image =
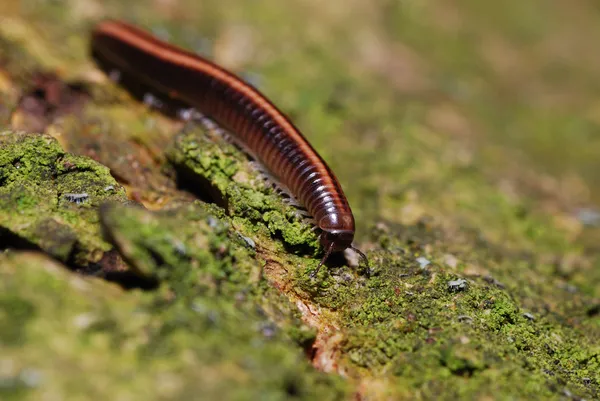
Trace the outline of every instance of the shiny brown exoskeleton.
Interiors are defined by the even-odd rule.
[[[351,245],[355,232],[355,222],[352,212],[338,180],[322,159],[290,120],[256,89],[231,73],[201,57],[159,40],[141,29],[122,22],[109,20],[99,23],[93,31],[91,43],[92,56],[103,69],[128,74],[162,94],[196,109],[211,118],[228,131],[284,185],[308,211],[321,231],[320,241],[325,253],[313,276],[332,252],[342,251],[348,248],[354,249],[367,262],[366,256]]]

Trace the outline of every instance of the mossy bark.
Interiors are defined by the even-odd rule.
[[[312,228],[258,172],[243,153],[209,128],[177,122],[147,109],[100,75],[85,59],[85,35],[94,18],[73,15],[62,5],[46,4],[43,19],[36,10],[6,8],[0,29],[0,232],[0,394],[8,399],[222,399],[227,400],[450,399],[592,399],[600,397],[599,259],[579,234],[587,232],[568,212],[538,207],[539,198],[525,191],[515,194],[493,183],[499,172],[489,175],[476,157],[421,119],[432,105],[410,104],[386,83],[340,68],[343,56],[316,51],[308,38],[290,36],[298,51],[274,56],[261,67],[269,89],[302,124],[324,133],[311,139],[338,173],[358,216],[359,242],[370,259],[371,274],[338,254],[313,279],[310,274],[320,261],[321,251]],[[285,35],[285,24],[277,25],[284,9],[272,2],[259,17],[252,13],[257,6],[237,5],[248,14],[233,16],[207,1],[207,27],[245,25],[269,38],[261,17]],[[69,38],[67,47],[49,55],[40,51],[53,43],[39,33],[45,28],[51,38]],[[342,29],[336,13],[322,13],[319,27],[331,18],[331,33]],[[294,69],[310,59],[320,72]],[[65,32],[58,23],[68,14],[65,25],[80,35]],[[190,34],[183,33],[179,43],[189,46]],[[293,2],[288,6],[302,14],[308,11]],[[505,181],[517,181],[507,167]],[[36,26],[21,13],[45,24]],[[399,114],[398,101],[410,110]],[[132,10],[145,9],[142,3],[133,3]]]

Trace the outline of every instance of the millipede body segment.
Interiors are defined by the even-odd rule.
[[[321,231],[320,241],[325,253],[319,268],[331,253],[351,248],[356,251],[366,260],[365,255],[352,246],[355,230],[355,220],[345,195],[335,175],[291,121],[255,88],[238,77],[204,58],[164,42],[136,27],[120,21],[107,20],[100,23],[93,30],[91,44],[92,56],[105,71],[127,74],[153,90],[179,103],[187,105],[209,117],[229,132],[239,144],[246,149],[270,171],[308,211]]]

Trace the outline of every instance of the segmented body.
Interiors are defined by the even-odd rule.
[[[321,264],[330,253],[351,247],[355,231],[355,221],[350,207],[338,180],[323,160],[289,119],[255,88],[226,70],[199,56],[159,40],[141,29],[119,21],[103,21],[94,28],[91,43],[92,55],[103,68],[128,74],[163,95],[194,108],[211,118],[230,133],[282,183],[308,211],[321,231],[321,243],[327,254]]]

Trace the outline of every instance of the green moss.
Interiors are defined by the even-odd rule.
[[[9,294],[5,294],[0,297],[0,309],[4,312],[0,317],[0,321],[4,328],[0,333],[0,337],[4,346],[11,347],[22,345],[26,343],[27,339],[25,335],[28,322],[35,317],[36,311],[34,306],[31,302]]]
[[[54,138],[47,135],[18,133],[7,131],[0,134],[0,227],[4,228],[6,240],[19,238],[39,247],[61,261],[72,263],[76,266],[84,266],[99,259],[110,247],[99,235],[98,219],[96,209],[102,202],[109,201],[126,202],[124,190],[111,176],[107,168],[88,158],[69,154],[63,151]]]
[[[200,399],[261,399],[283,400],[291,394],[298,399],[339,399],[344,391],[340,381],[316,372],[305,362],[303,356],[278,331],[267,331],[268,322],[256,312],[251,301],[236,305],[224,299],[216,299],[201,286],[183,286],[179,280],[188,281],[199,272],[186,266],[170,266],[169,282],[172,289],[149,293],[134,292],[126,293],[99,280],[76,278],[41,256],[10,253],[0,257],[1,292],[0,315],[8,319],[10,331],[3,330],[2,349],[2,358],[14,361],[4,375],[2,394],[9,396],[25,389],[26,399],[35,399],[50,392],[91,399],[104,399],[113,397],[144,396],[155,397],[156,382],[161,383],[161,396],[170,399],[196,397],[201,394]],[[79,369],[102,377],[114,385],[98,387],[93,380],[78,380],[76,373]],[[198,253],[207,251],[191,247],[189,252]],[[26,349],[14,346],[27,343]]]
[[[342,279],[343,274],[336,272],[311,292],[319,304],[339,311],[346,332],[342,347],[347,362],[362,372],[368,371],[376,376],[393,374],[401,379],[397,382],[407,385],[433,397],[436,388],[444,388],[444,393],[436,395],[437,399],[471,398],[490,385],[503,394],[536,399],[559,398],[555,391],[570,382],[570,391],[585,392],[587,387],[580,378],[582,372],[597,364],[594,360],[574,365],[568,356],[573,349],[588,350],[593,344],[589,339],[582,342],[576,331],[562,328],[561,345],[555,344],[551,353],[546,341],[555,335],[548,321],[531,315],[525,316],[515,300],[500,288],[480,278],[466,279],[465,285],[457,286],[459,276],[433,264],[424,267],[415,261],[420,255],[419,250],[412,250],[396,240],[388,240],[385,252],[374,261],[378,266],[378,275],[367,280]],[[528,381],[514,381],[518,375],[526,375]],[[401,254],[403,263],[392,262]]]
[[[186,269],[201,266],[203,271],[209,272],[220,279],[225,279],[229,273],[225,270],[232,260],[225,257],[229,252],[228,237],[229,224],[207,213],[201,205],[193,205],[180,209],[166,211],[160,215],[153,215],[140,208],[122,207],[115,204],[102,207],[102,224],[107,235],[133,267],[144,274],[166,278],[173,274],[179,274]],[[212,254],[218,252],[224,260],[218,265],[214,265]],[[193,283],[182,283],[183,289]]]
[[[314,255],[320,249],[311,225],[300,220],[293,207],[285,205],[281,199],[270,186],[262,182],[257,171],[248,162],[248,158],[232,145],[226,143],[220,138],[211,138],[201,129],[189,129],[177,135],[167,152],[168,158],[182,176],[196,186],[199,181],[206,192],[219,203],[226,206],[228,214],[235,216],[240,224],[244,224],[252,231],[266,229],[272,236],[282,239],[285,246],[292,250],[305,251],[310,249]]]

